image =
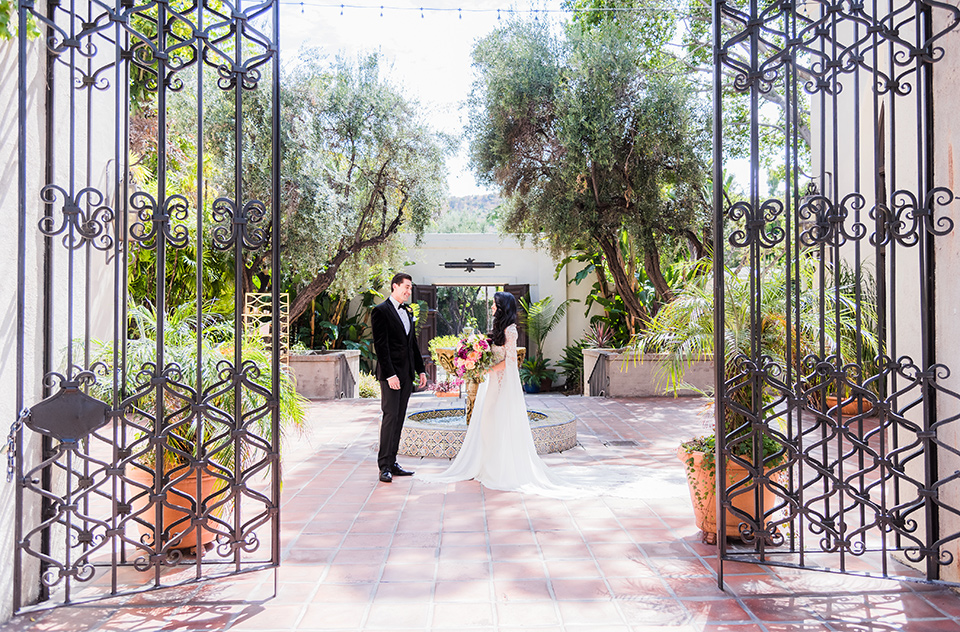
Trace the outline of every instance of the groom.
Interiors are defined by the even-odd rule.
[[[412,293],[412,277],[403,272],[395,274],[391,282],[391,292],[388,299],[374,308],[371,315],[374,345],[377,357],[375,374],[380,383],[382,416],[378,457],[379,481],[387,483],[392,482],[393,476],[411,476],[413,472],[402,469],[396,461],[408,401],[414,387],[414,379],[418,379],[420,388],[425,387],[427,380],[424,364],[416,340],[414,319],[410,306],[406,304]]]

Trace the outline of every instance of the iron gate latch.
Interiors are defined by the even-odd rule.
[[[41,401],[31,408],[24,408],[16,421],[11,427],[7,443],[7,482],[12,481],[16,470],[17,436],[25,425],[38,433],[52,437],[64,443],[77,442],[107,423],[110,417],[110,406],[79,390],[79,382],[66,381],[56,394]]]
[[[67,381],[62,384],[61,390],[33,406],[29,418],[25,423],[26,426],[39,433],[56,438],[62,442],[77,442],[107,423],[109,419],[110,407],[106,404],[79,390],[79,382]]]

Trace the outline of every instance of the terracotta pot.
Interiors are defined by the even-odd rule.
[[[435,396],[440,397],[459,397],[459,392],[455,391],[450,391],[448,392],[435,392]]]
[[[841,407],[841,414],[844,416],[852,416],[867,413],[872,410],[872,403],[865,399],[858,401],[854,399]],[[827,409],[834,408],[838,405],[838,398],[832,394],[825,396]]]
[[[182,480],[176,482],[173,486],[179,493],[167,492],[167,503],[162,510],[162,531],[168,534],[163,542],[172,541],[175,549],[192,549],[197,547],[197,528],[185,533],[190,527],[190,517],[197,488],[196,471]],[[150,493],[142,493],[132,503],[133,512],[137,512],[147,508],[139,517],[147,525],[136,522],[140,536],[148,535],[151,541],[154,535],[152,522],[155,518],[155,509],[149,499]],[[219,489],[223,488],[225,482],[205,472],[201,472],[201,500],[210,498]],[[153,471],[135,467],[128,469],[127,477],[132,480],[152,489],[155,483],[155,475]],[[215,541],[216,534],[202,528],[201,544],[206,545]],[[222,515],[224,506],[213,512],[218,516]],[[128,493],[135,494],[140,490],[135,488],[128,488]],[[186,517],[184,521],[171,528],[175,522]],[[208,502],[215,502],[219,497]]]
[[[716,468],[704,468],[703,463],[705,454],[701,452],[689,452],[681,446],[678,450],[678,456],[685,465],[689,490],[695,514],[696,525],[707,535],[709,540],[714,542],[717,534],[716,498]],[[755,510],[754,494],[752,491],[733,497],[733,506],[752,516]],[[747,477],[747,470],[738,464],[728,461],[726,468],[728,486]],[[726,536],[740,538],[739,526],[742,521],[728,509],[726,519]],[[762,511],[766,512],[778,503],[779,497],[770,488],[764,488],[762,495]]]

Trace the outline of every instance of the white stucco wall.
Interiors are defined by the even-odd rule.
[[[17,352],[18,294],[17,272],[19,259],[17,222],[18,212],[18,51],[16,42],[0,42],[0,200],[0,216],[7,220],[7,229],[0,231],[0,269],[4,270],[4,283],[0,284],[0,334],[4,343],[0,347],[0,426],[5,447],[7,432],[17,417],[18,379],[17,371],[20,360]],[[25,400],[33,399],[39,394],[42,362],[42,345],[40,304],[39,300],[42,277],[42,240],[37,238],[36,223],[39,217],[35,207],[26,223],[28,237],[24,259],[26,266],[26,282],[23,288],[26,309],[24,363]],[[4,479],[0,483],[0,622],[8,619],[12,613],[13,574],[15,533],[15,486]],[[27,144],[33,147],[43,147],[43,117],[44,88],[39,41],[30,42],[31,60],[27,102]],[[38,594],[38,564],[30,565],[22,584],[25,598],[32,599]],[[28,188],[37,192],[43,173],[42,162],[35,159],[27,163]],[[39,442],[35,437],[24,452],[35,461],[39,453]],[[37,505],[27,507],[26,519],[35,522],[38,516]],[[2,462],[5,473],[7,454],[4,450]]]
[[[938,209],[938,215],[950,217],[954,223],[954,229],[950,234],[936,239],[936,284],[937,360],[950,368],[950,375],[940,380],[940,385],[954,393],[960,393],[960,337],[956,333],[960,318],[960,203],[955,201],[945,209]],[[953,31],[938,43],[944,50],[944,58],[934,65],[934,180],[937,185],[946,186],[957,195],[960,191],[960,131],[955,114],[960,97],[960,33]],[[960,400],[955,396],[944,395],[938,398],[938,419],[957,418],[960,414]],[[954,541],[949,548],[955,561],[944,569],[944,579],[955,582],[960,581],[960,543]],[[940,475],[945,478],[960,469],[960,457],[943,450],[940,459]],[[941,433],[941,441],[954,447],[960,446],[960,428],[957,421],[945,427]],[[948,512],[942,512],[941,534],[960,533],[960,518]],[[960,483],[955,481],[945,486],[942,498],[952,507],[960,506]],[[944,25],[942,18],[933,25],[936,32],[942,29]]]
[[[17,416],[18,366],[22,364],[24,405],[28,408],[42,399],[44,303],[44,238],[37,226],[45,210],[39,194],[46,182],[45,123],[46,118],[45,49],[41,39],[28,42],[27,104],[23,114],[27,124],[26,155],[27,192],[24,222],[26,241],[24,253],[19,252],[17,227],[20,214],[18,195],[18,42],[0,42],[0,215],[7,219],[6,229],[0,232],[0,265],[5,272],[5,283],[0,284],[0,332],[4,344],[0,348],[0,420],[5,444],[6,433]],[[106,253],[82,248],[73,252],[73,280],[68,277],[69,258],[61,235],[50,238],[51,295],[51,371],[64,372],[65,352],[72,339],[112,337],[115,308],[113,264]],[[82,94],[73,104],[65,97],[73,82],[60,65],[55,80],[57,94],[54,139],[56,157],[53,182],[69,191],[71,171],[74,177],[74,192],[91,185],[109,196],[104,202],[113,206],[115,105],[113,91],[93,90],[90,104]],[[12,614],[15,485],[0,481],[0,622]],[[22,586],[24,604],[38,596],[38,565],[26,555]],[[38,462],[40,437],[26,430],[27,449],[23,453],[29,464]],[[23,525],[27,528],[38,523],[38,504],[34,495],[27,497]],[[22,359],[17,351],[18,299],[23,300],[25,345]],[[77,126],[75,162],[69,161],[69,114],[73,110]],[[63,200],[60,196],[52,206],[57,226],[62,222]],[[23,284],[18,283],[17,266],[22,255],[25,269]],[[87,111],[92,113],[93,133],[86,135]],[[68,303],[75,305],[72,318],[68,316]],[[88,170],[86,146],[91,147]],[[74,364],[84,364],[81,356]],[[97,62],[107,63],[101,55]]]
[[[585,302],[591,284],[586,281],[579,285],[566,283],[569,273],[561,273],[560,278],[555,278],[557,262],[543,249],[538,250],[530,237],[524,242],[512,235],[502,236],[495,234],[427,234],[418,247],[411,237],[408,242],[409,257],[414,263],[404,269],[413,277],[414,284],[434,285],[498,285],[529,284],[532,302],[548,296],[552,297],[555,305],[570,297],[581,301],[570,305],[563,320],[546,338],[543,355],[554,365],[562,356],[563,348],[582,336],[589,326],[589,317],[584,316]],[[485,262],[493,261],[497,264],[495,268],[467,272],[463,269],[449,269],[444,267],[445,262],[461,262],[468,258]]]

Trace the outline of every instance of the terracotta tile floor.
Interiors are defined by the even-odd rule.
[[[485,490],[472,480],[444,488],[401,477],[391,485],[377,484],[374,451],[379,413],[375,400],[314,403],[309,434],[285,447],[282,528],[283,561],[274,595],[274,572],[268,571],[21,615],[0,627],[4,630],[96,631],[213,630],[287,631],[292,630],[440,631],[545,630],[571,632],[655,631],[716,632],[960,630],[960,598],[948,588],[727,562],[725,566],[726,593],[716,587],[716,548],[701,543],[686,492],[643,500],[600,498],[564,501]],[[702,399],[602,400],[547,395],[528,398],[531,409],[567,409],[578,415],[580,447],[545,459],[554,466],[595,461],[641,465],[683,476],[675,451],[679,440],[703,430]],[[413,468],[441,468],[445,462],[406,458],[400,462]],[[436,407],[436,399],[415,395],[411,409]],[[636,447],[607,446],[610,441],[636,440]]]

